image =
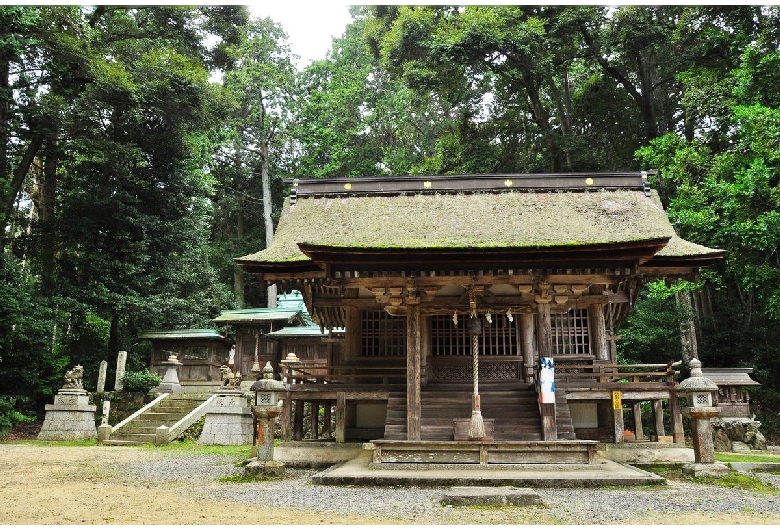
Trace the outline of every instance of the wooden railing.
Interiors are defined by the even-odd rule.
[[[675,384],[675,376],[681,373],[676,369],[682,362],[678,361],[673,363],[663,364],[602,364],[598,362],[579,364],[567,364],[555,367],[555,377],[556,385],[567,387],[582,385],[614,388],[622,385],[643,386],[647,385],[660,386],[669,386]]]
[[[287,373],[287,382],[296,385],[319,384],[346,385],[375,385],[406,384],[406,367],[388,367],[354,366],[350,365],[344,366],[308,365],[304,367],[289,369]]]

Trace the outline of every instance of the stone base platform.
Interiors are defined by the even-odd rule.
[[[324,485],[389,486],[417,486],[422,487],[467,486],[493,487],[504,486],[527,487],[583,487],[606,486],[640,486],[665,484],[664,478],[649,472],[598,457],[591,464],[524,464],[506,465],[454,464],[422,464],[415,468],[415,463],[392,469],[385,468],[378,469],[371,466],[372,454],[369,450],[365,454],[342,464],[335,465],[312,476],[312,483]]]
[[[95,423],[95,417],[96,405],[89,405],[89,396],[86,391],[65,389],[59,391],[55,398],[54,404],[47,404],[45,408],[46,412],[44,422],[37,438],[40,440],[53,441],[97,440],[97,429]]]

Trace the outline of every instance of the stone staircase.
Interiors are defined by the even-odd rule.
[[[494,440],[499,441],[540,441],[543,437],[541,420],[536,392],[528,385],[518,382],[480,383],[480,393],[482,418],[494,420]],[[473,391],[469,384],[455,383],[431,383],[421,391],[421,439],[435,441],[454,440],[453,419],[471,418],[471,402]],[[384,436],[385,440],[406,440],[407,431],[406,392],[393,392],[389,395]],[[572,441],[575,437],[565,393],[556,393],[556,403],[558,439]]]
[[[110,437],[102,442],[105,445],[120,445],[158,443],[168,443],[176,438],[186,429],[205,415],[208,404],[213,396],[202,394],[163,394],[149,404],[112,428]],[[166,426],[168,430],[160,431],[162,426]]]

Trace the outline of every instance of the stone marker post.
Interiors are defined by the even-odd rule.
[[[109,439],[112,429],[111,425],[109,424],[109,420],[110,408],[111,404],[109,400],[104,400],[102,408],[102,418],[101,425],[97,426],[97,431],[98,441],[102,443]]]
[[[99,371],[97,383],[96,392],[101,393],[105,391],[105,387],[106,379],[108,362],[104,360],[100,362]]]
[[[125,369],[127,357],[127,351],[118,351],[115,385],[115,391],[122,391],[123,389],[122,379],[125,374]]]

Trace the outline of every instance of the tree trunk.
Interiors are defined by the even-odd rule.
[[[262,144],[261,153],[261,179],[263,198],[263,215],[265,227],[266,243],[266,248],[270,247],[273,239],[274,229],[272,217],[272,206],[268,156],[270,142],[272,134],[271,132]],[[270,284],[267,288],[267,307],[277,307],[277,288],[276,284]]]
[[[42,285],[44,292],[52,292],[54,288],[55,264],[55,250],[56,242],[54,222],[55,216],[55,199],[57,180],[56,172],[59,158],[59,149],[57,133],[56,129],[51,129],[48,135],[45,150],[44,168],[40,190],[39,211],[39,219],[41,234],[40,260]]]
[[[238,308],[242,309],[246,307],[244,274],[242,268],[236,264],[234,264],[234,279],[233,286]],[[244,240],[245,234],[245,228],[244,201],[239,198],[239,203],[237,211],[236,226],[236,237],[239,242]]]

